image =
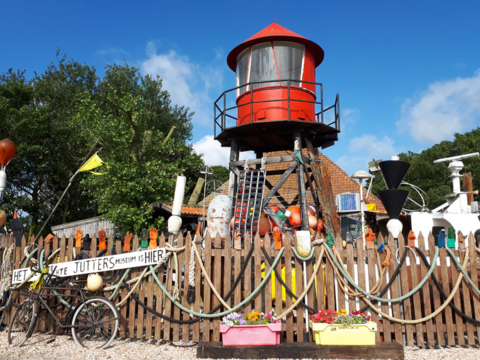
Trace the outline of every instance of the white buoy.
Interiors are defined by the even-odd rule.
[[[231,217],[232,200],[228,196],[224,195],[218,195],[209,203],[207,221],[208,222],[207,229],[212,239],[215,239],[217,232],[223,240],[226,236],[229,228]]]
[[[3,167],[0,171],[0,203],[3,199],[4,193],[6,186],[6,173],[4,170],[4,168]]]
[[[172,210],[172,216],[168,220],[168,232],[177,235],[180,229],[182,224],[182,220],[180,216],[182,212],[182,209],[184,197],[186,181],[186,177],[182,175],[177,177],[174,199]]]

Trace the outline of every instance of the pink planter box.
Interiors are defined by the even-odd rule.
[[[282,323],[273,323],[275,324],[259,325],[253,325],[235,326],[231,327],[226,325],[220,325],[220,334],[222,332],[223,346],[263,346],[276,345],[280,344],[280,333],[282,330]]]

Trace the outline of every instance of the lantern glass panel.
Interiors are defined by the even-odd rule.
[[[248,67],[250,51],[250,47],[247,50],[240,54],[238,58],[236,72],[236,87],[241,86],[247,83],[248,75]],[[237,89],[237,97],[245,92],[245,86],[244,86],[239,89]]]
[[[280,80],[302,80],[303,67],[305,50],[304,46],[291,43],[279,42],[274,42],[274,46],[275,52],[280,78]],[[295,86],[300,86],[300,82],[291,82],[290,85]],[[286,82],[281,85],[288,85],[288,83]]]
[[[249,82],[253,82],[273,80],[278,80],[276,81],[269,82],[258,84],[253,85],[254,90],[256,88],[268,86],[279,85],[278,76],[272,44],[270,42],[265,44],[257,45],[252,48],[250,66],[250,71]]]

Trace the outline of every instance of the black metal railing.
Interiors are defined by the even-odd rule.
[[[298,102],[311,103],[320,107],[320,111],[314,114],[316,122],[329,126],[333,126],[336,130],[340,131],[340,113],[339,94],[336,95],[336,99],[334,105],[324,109],[323,104],[323,84],[314,82],[294,80],[289,79],[280,81],[277,79],[274,80],[250,82],[225,91],[219,97],[214,103],[214,136],[217,137],[217,126],[219,130],[218,134],[231,126],[227,126],[228,118],[236,122],[238,118],[228,113],[237,110],[237,117],[239,108],[245,106],[250,106],[250,123],[254,122],[253,104],[258,103],[263,103],[283,101],[287,101],[288,107],[288,118],[283,120],[291,121],[291,102]],[[287,98],[262,100],[254,101],[253,99],[254,85],[264,84],[266,86],[278,86],[279,82],[287,88]],[[291,85],[292,83],[311,84],[318,88],[316,98],[320,97],[319,101],[312,101],[300,99],[295,99],[291,97],[291,88],[298,89],[308,90],[303,87]],[[248,89],[242,93],[244,94],[249,92],[250,101],[239,105],[236,104],[236,91],[241,88]],[[334,119],[332,122],[325,124],[325,119],[324,114],[334,108]],[[235,105],[227,108],[227,95],[235,91]],[[277,85],[266,85],[274,83]]]

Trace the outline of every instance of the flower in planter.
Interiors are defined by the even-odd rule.
[[[230,326],[241,325],[245,325],[245,321],[242,316],[236,313],[232,313],[228,315],[227,315],[222,318],[222,324]]]
[[[259,312],[252,312],[248,314],[247,317],[248,320],[257,321],[260,315]]]
[[[223,317],[221,324],[231,326],[246,325],[263,325],[270,324],[278,322],[282,322],[280,320],[276,321],[275,314],[273,311],[268,314],[261,313],[254,311],[246,315],[246,320],[243,316],[236,313],[232,313],[228,315]]]
[[[349,314],[345,313],[347,312],[341,314],[335,318],[335,324],[347,325],[364,324],[368,323],[370,321],[371,317],[364,312],[361,312],[357,310],[356,310]]]
[[[328,309],[323,309],[310,317],[310,320],[315,323],[339,324],[344,325],[364,324],[368,323],[372,318],[364,312],[356,310],[349,314],[347,312],[345,309],[341,309],[340,312],[336,311],[332,311]]]
[[[309,319],[315,323],[324,323],[333,324],[335,319],[335,313],[332,311],[328,309],[323,309],[317,313],[312,315]]]

